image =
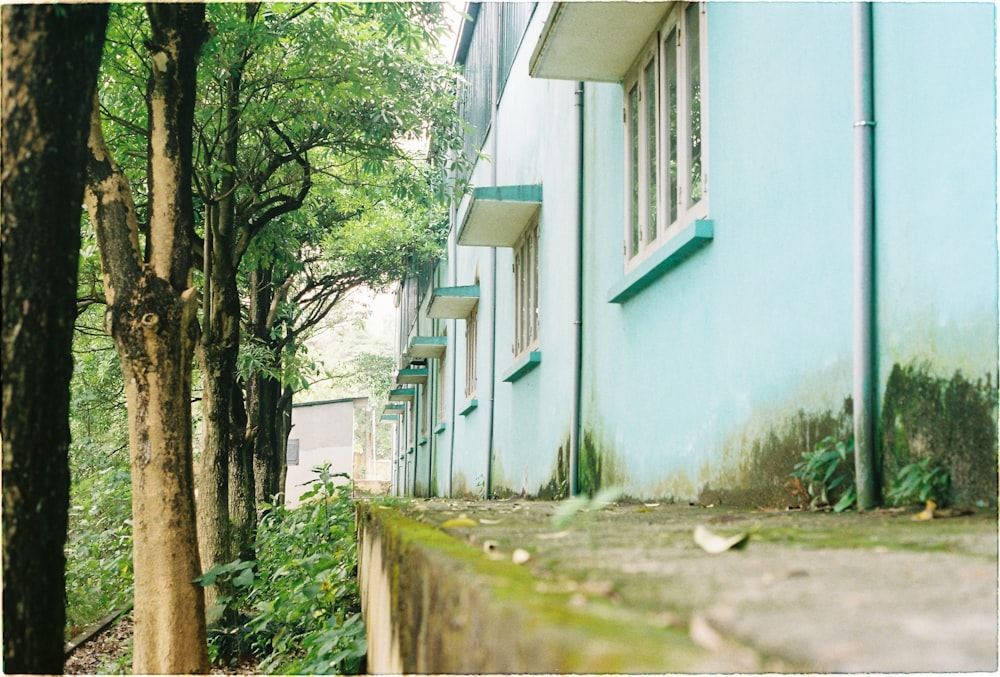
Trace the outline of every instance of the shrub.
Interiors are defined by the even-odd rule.
[[[250,651],[260,658],[262,672],[289,674],[357,674],[363,671],[367,646],[360,611],[354,514],[349,485],[337,485],[327,466],[316,470],[318,476],[297,507],[290,510],[281,505],[267,505],[257,531],[257,562],[237,561],[215,567],[198,579],[207,586],[222,578],[232,581],[236,599],[222,600],[245,615],[237,627],[213,629],[210,650],[215,661],[237,658],[241,651]]]
[[[854,477],[854,447],[853,438],[847,442],[839,441],[832,436],[825,438],[815,445],[813,451],[802,451],[803,460],[795,465],[791,476],[801,479],[811,498],[811,508],[815,509],[832,505],[833,511],[840,512],[855,506],[857,499],[856,483]]]

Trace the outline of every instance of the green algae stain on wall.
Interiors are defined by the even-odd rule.
[[[550,480],[538,489],[538,498],[545,500],[561,500],[567,498],[569,494],[569,456],[570,442],[568,434],[558,449],[555,466]]]
[[[795,492],[796,488],[790,477],[796,463],[802,460],[802,452],[813,449],[818,442],[827,437],[846,440],[852,436],[852,399],[846,398],[840,410],[807,411],[801,408],[793,415],[768,426],[757,434],[742,432],[734,436],[725,445],[726,457],[733,460],[725,465],[727,469],[712,475],[710,480],[704,483],[697,501],[702,504],[784,507],[798,505],[801,499]]]
[[[951,501],[958,503],[972,503],[980,501],[996,505],[998,492],[997,457],[997,377],[989,373],[973,381],[957,370],[950,378],[934,374],[927,363],[911,363],[904,366],[897,363],[893,365],[886,384],[881,413],[881,459],[884,477],[891,478],[906,464],[932,457],[949,472],[951,479]]]
[[[600,441],[596,432],[586,429],[581,437],[578,467],[578,486],[581,494],[593,495],[603,488],[620,487],[626,487],[626,476],[614,452],[611,448]]]

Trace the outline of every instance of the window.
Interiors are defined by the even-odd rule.
[[[703,77],[705,23],[699,3],[684,3],[674,9],[643,50],[625,79],[626,183],[627,187],[625,248],[626,270],[632,268],[692,220],[707,218],[707,207],[705,173],[703,163],[704,116]]]
[[[466,322],[466,375],[465,394],[467,399],[472,399],[476,396],[477,388],[477,335],[478,313],[478,302],[473,308]]]
[[[299,465],[299,449],[300,443],[299,439],[289,439],[287,443],[286,458],[286,464],[290,466],[295,465]]]
[[[436,391],[437,423],[440,424],[445,422],[447,418],[446,405],[446,355],[443,353],[437,361],[436,378]]]
[[[538,342],[539,314],[539,223],[537,214],[531,223],[527,226],[514,247],[514,277],[515,307],[513,351],[515,358],[528,351],[537,348]]]

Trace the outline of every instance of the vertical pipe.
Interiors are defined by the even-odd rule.
[[[449,440],[448,497],[454,497],[454,485],[453,487],[457,406],[457,364],[456,360],[458,339],[457,334],[457,320],[452,319],[448,322],[450,350],[445,356],[451,355],[451,410],[449,419],[447,424],[450,428],[449,433]],[[450,209],[450,222],[452,226],[448,244],[449,252],[448,256],[449,266],[448,277],[449,286],[455,286],[457,282],[457,248],[455,228],[457,213],[455,200],[452,199]]]
[[[853,409],[856,473],[859,511],[869,510],[877,505],[876,439],[877,375],[875,333],[875,314],[876,302],[875,275],[874,149],[873,52],[872,7],[871,2],[855,2],[853,8],[854,58],[854,265],[853,303],[854,307],[853,360]]]
[[[582,341],[583,247],[584,217],[584,84],[581,80],[577,85],[575,93],[575,105],[577,109],[577,181],[576,230],[573,255],[575,268],[573,272],[574,286],[573,308],[574,340],[573,348],[571,422],[569,458],[569,495],[576,496],[579,492],[579,462],[581,423]]]
[[[497,331],[496,325],[497,283],[497,247],[491,247],[491,331],[489,368],[490,380],[490,399],[488,411],[488,454],[485,487],[486,499],[490,498],[493,492],[493,483],[492,471],[494,451],[496,377],[495,379]],[[492,75],[491,92],[491,121],[490,125],[491,147],[490,163],[491,171],[491,184],[497,186],[497,165],[498,131],[497,127],[499,98],[499,37],[501,32],[500,19],[500,3],[491,3],[492,13],[492,25],[495,31],[491,64]]]

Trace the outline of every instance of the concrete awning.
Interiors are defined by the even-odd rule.
[[[390,391],[389,398],[390,401],[402,401],[411,400],[415,398],[416,389],[412,387],[399,387],[401,388],[396,388]]]
[[[640,2],[557,2],[550,9],[544,28],[531,57],[529,71],[532,77],[558,79],[612,82],[620,81],[674,2]]]
[[[427,312],[427,317],[441,319],[463,319],[469,316],[479,299],[479,285],[469,285],[468,286],[438,287],[433,289]]]
[[[439,359],[444,356],[447,345],[447,336],[415,336],[410,339],[406,352],[410,358]]]
[[[460,226],[457,237],[458,244],[469,246],[482,246],[513,247],[522,233],[537,213],[542,203],[542,185],[517,185],[477,187],[472,192],[471,201]]]
[[[408,368],[400,369],[397,374],[396,382],[400,384],[423,384],[427,382],[428,376],[428,368]]]

